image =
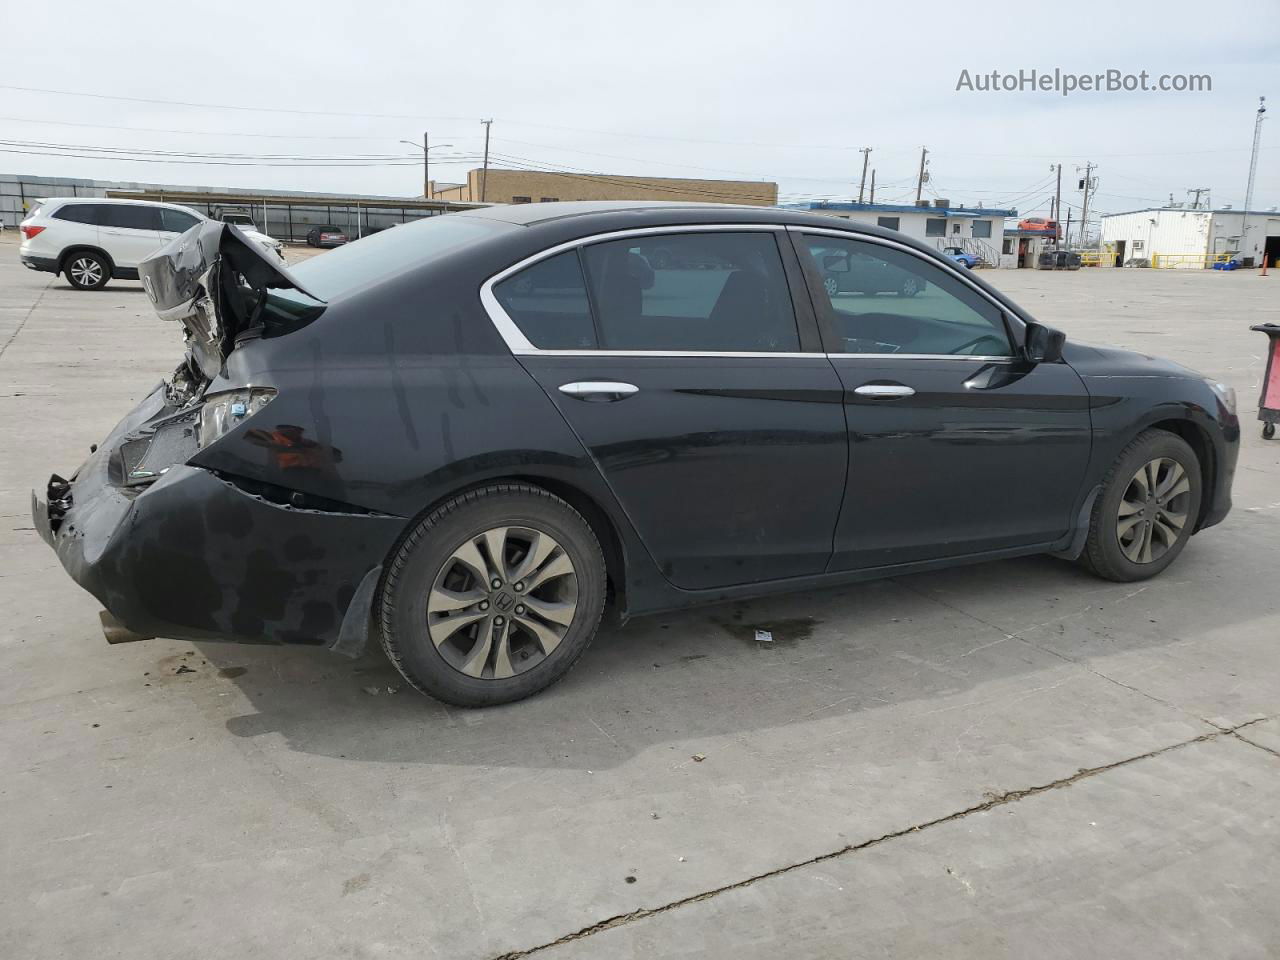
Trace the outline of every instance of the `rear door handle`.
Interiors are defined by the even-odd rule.
[[[896,399],[913,396],[915,392],[913,388],[900,384],[865,384],[854,389],[857,395],[879,399]]]
[[[560,392],[576,399],[591,402],[611,402],[623,399],[638,392],[639,388],[635,385],[623,382],[603,381],[583,381],[563,384],[558,388]]]

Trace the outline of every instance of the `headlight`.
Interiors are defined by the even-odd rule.
[[[202,449],[221,437],[260,410],[276,396],[277,391],[272,388],[247,388],[239,390],[229,391],[208,396],[200,412],[199,445]]]
[[[1209,385],[1217,395],[1230,414],[1235,415],[1237,411],[1237,398],[1234,388],[1224,383],[1215,381],[1207,381]]]

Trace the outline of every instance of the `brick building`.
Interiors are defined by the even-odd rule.
[[[777,184],[770,182],[669,178],[499,169],[489,168],[484,189],[484,201],[492,203],[513,203],[594,200],[663,200],[731,203],[770,206],[777,204]],[[457,202],[480,202],[482,194],[482,170],[472,169],[465,184],[431,183],[433,200]]]

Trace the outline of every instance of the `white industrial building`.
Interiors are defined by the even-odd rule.
[[[825,202],[813,202],[788,205],[789,207],[877,225],[899,231],[938,249],[954,246],[976,255],[992,266],[1017,266],[1016,258],[1003,254],[1005,218],[1016,218],[1017,210],[982,208],[952,207],[948,200],[938,200],[930,204],[913,205]]]
[[[1154,261],[1153,265],[1194,269],[1204,268],[1220,256],[1237,257],[1248,265],[1261,265],[1264,254],[1273,265],[1280,254],[1280,211],[1273,207],[1265,211],[1249,211],[1247,222],[1247,236],[1242,236],[1246,213],[1226,207],[1212,210],[1173,206],[1138,210],[1108,215],[1101,217],[1103,248],[1113,256],[1115,265],[1122,265],[1132,259]]]

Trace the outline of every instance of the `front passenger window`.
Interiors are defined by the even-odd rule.
[[[829,324],[837,341],[828,347],[832,353],[883,353],[913,355],[960,355],[1007,357],[1013,354],[1001,311],[977,291],[941,267],[905,250],[865,241],[816,234],[804,236],[804,244],[824,290]]]
[[[159,208],[164,231],[183,233],[199,222],[197,218],[184,212],[166,208]]]

